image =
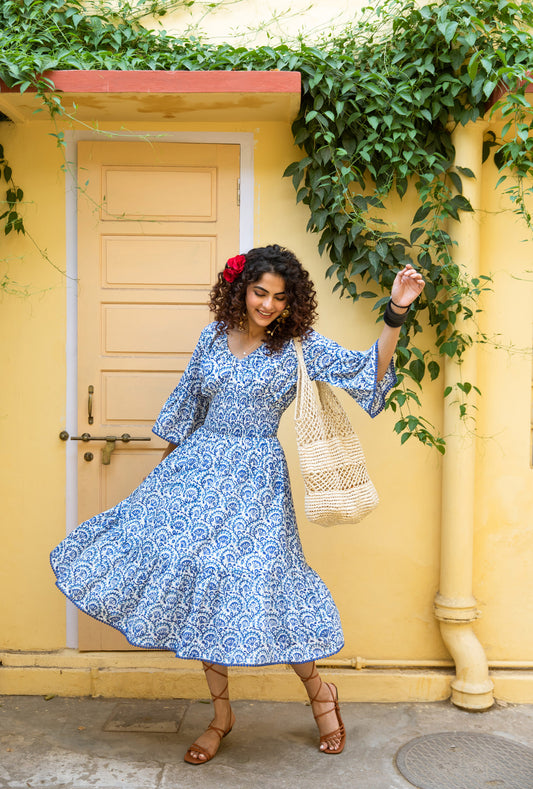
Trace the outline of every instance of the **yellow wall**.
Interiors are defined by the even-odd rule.
[[[65,426],[66,338],[65,279],[36,250],[29,239],[9,238],[2,248],[11,259],[7,274],[37,292],[24,298],[3,295],[0,316],[4,344],[0,416],[2,431],[3,556],[0,595],[11,604],[2,606],[0,649],[25,651],[58,650],[65,646],[65,600],[55,589],[47,553],[65,534],[65,447],[57,435]],[[494,189],[495,169],[488,163],[483,171],[482,258],[484,272],[495,272],[495,292],[485,297],[482,329],[519,349],[513,353],[486,346],[479,351],[479,384],[484,394],[479,404],[474,591],[483,614],[475,629],[491,660],[532,660],[533,620],[531,585],[533,557],[533,494],[529,432],[531,401],[531,285],[512,278],[531,268],[531,243],[519,243],[526,233],[509,212],[493,215],[507,203]],[[341,613],[347,644],[340,657],[419,662],[449,660],[432,608],[439,581],[441,456],[411,440],[402,447],[392,430],[396,417],[390,411],[372,421],[345,397],[344,401],[360,433],[370,469],[383,503],[363,524],[327,530],[307,523],[303,516],[303,490],[298,470],[290,414],[284,417],[281,437],[289,459],[306,558],[330,586]],[[288,124],[162,124],[142,124],[145,131],[242,131],[254,133],[255,245],[278,242],[294,249],[310,271],[319,292],[319,330],[349,347],[367,348],[378,336],[368,302],[340,301],[323,277],[326,261],[318,258],[317,237],[306,234],[307,208],[296,204],[291,180],[280,178],[285,166],[297,156]],[[31,235],[61,269],[65,267],[65,198],[61,160],[48,122],[37,121],[17,126],[0,124],[0,140],[26,197],[25,222]],[[424,416],[439,427],[442,409],[442,384],[437,382],[424,387]],[[407,225],[414,206],[394,200],[390,211],[401,228]]]
[[[369,4],[361,0],[335,0],[335,16],[332,20],[332,4],[327,0],[315,0],[311,3],[306,0],[295,0],[289,4],[284,0],[248,0],[244,2],[223,3],[206,11],[205,4],[194,5],[187,9],[181,8],[164,17],[164,27],[175,35],[185,31],[194,32],[199,30],[214,42],[231,41],[236,44],[246,43],[250,47],[280,41],[285,42],[302,34],[307,43],[314,40],[335,28],[339,28],[352,20],[355,14],[363,7]],[[154,27],[154,20],[145,20],[148,27]]]
[[[508,199],[502,194],[505,185],[496,191],[494,187],[499,176],[493,163],[488,161],[483,168],[482,259],[484,271],[494,277],[493,291],[484,297],[481,327],[493,342],[481,347],[479,353],[479,384],[482,391],[478,428],[477,467],[475,564],[476,592],[482,613],[478,628],[479,636],[491,660],[533,660],[533,480],[531,436],[532,404],[531,387],[532,377],[533,279],[532,267],[533,243],[523,223],[510,212]]]
[[[2,343],[2,369],[0,390],[2,542],[0,626],[2,646],[9,649],[50,649],[64,643],[65,608],[51,584],[47,556],[49,543],[63,535],[65,528],[65,471],[64,448],[56,437],[65,424],[65,281],[63,276],[39,254],[30,238],[17,238],[12,234],[2,241],[2,273],[21,285],[27,285],[31,295],[20,297],[1,294],[0,316]],[[29,234],[59,268],[65,268],[65,202],[61,158],[47,132],[52,129],[1,123],[0,137],[17,183],[25,191],[24,217]]]

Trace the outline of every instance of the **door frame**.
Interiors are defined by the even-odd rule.
[[[106,131],[65,131],[65,157],[66,163],[65,180],[66,242],[66,312],[67,316],[66,337],[66,423],[69,434],[76,434],[78,421],[77,407],[78,327],[78,312],[77,221],[77,202],[78,190],[76,185],[77,165],[77,143],[81,141],[141,141],[145,139],[158,142],[229,144],[240,146],[240,184],[239,249],[234,252],[246,251],[253,246],[254,230],[253,222],[254,218],[254,135],[250,132],[237,133],[227,132],[177,132],[155,131],[107,132]],[[74,442],[66,441],[66,535],[78,525],[78,499],[77,448]],[[74,604],[66,599],[66,647],[78,649],[78,612]]]

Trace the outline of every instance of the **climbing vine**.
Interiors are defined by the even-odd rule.
[[[24,195],[22,189],[18,188],[13,180],[12,169],[7,159],[5,158],[3,146],[0,145],[0,178],[2,178],[6,185],[5,199],[4,203],[5,209],[0,216],[0,221],[4,219],[4,231],[6,236],[13,231],[20,233],[24,233],[24,225],[22,216],[19,212]]]
[[[198,37],[176,37],[162,29],[150,30],[141,23],[148,13],[157,19],[172,8],[193,6],[194,0],[150,0],[146,2],[84,3],[80,0],[4,0],[0,8],[0,79],[22,91],[36,87],[52,115],[62,115],[61,102],[45,72],[52,69],[295,70],[302,72],[302,105],[293,126],[294,141],[302,150],[301,158],[289,165],[284,174],[293,180],[297,200],[309,208],[308,230],[317,234],[319,251],[329,257],[325,273],[341,297],[372,299],[378,316],[383,311],[396,270],[409,261],[422,271],[428,284],[403,328],[398,350],[399,383],[388,403],[400,415],[395,428],[405,442],[412,435],[444,452],[445,441],[414,407],[420,405],[418,392],[424,380],[438,379],[445,356],[460,362],[466,348],[481,338],[477,328],[478,297],[491,286],[489,276],[470,279],[454,262],[450,223],[473,209],[463,192],[463,182],[474,174],[456,162],[451,133],[455,125],[473,122],[485,115],[495,91],[501,87],[502,98],[495,105],[505,121],[500,139],[488,132],[483,155],[493,156],[512,207],[533,231],[528,203],[533,169],[533,120],[525,90],[533,81],[528,69],[533,61],[533,8],[530,3],[501,0],[435,0],[422,5],[415,0],[387,0],[366,9],[340,34],[328,35],[312,46],[300,38],[288,43],[253,48],[210,43]],[[5,232],[25,232],[20,207],[23,195],[1,150],[0,164],[7,187],[4,215]],[[393,191],[402,199],[409,190],[416,190],[417,206],[407,235],[402,234],[386,214],[386,200]],[[457,398],[462,417],[468,414],[468,396],[478,389],[460,378],[456,387],[446,387],[445,396]],[[431,325],[436,340],[431,351],[417,347],[417,336],[425,323]]]

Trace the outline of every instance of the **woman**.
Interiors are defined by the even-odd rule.
[[[79,526],[50,555],[58,586],[82,611],[122,631],[132,645],[175,651],[177,657],[202,660],[214,707],[214,719],[185,755],[186,762],[199,765],[210,760],[235,722],[228,695],[227,666],[289,663],[305,685],[320,734],[320,751],[337,755],[344,749],[345,733],[339,711],[336,686],[321,680],[314,661],[337,653],[344,645],[338,612],[326,586],[306,563],[299,540],[285,459],[276,435],[279,419],[296,394],[297,358],[291,338],[300,336],[309,376],[345,388],[372,417],[382,410],[386,393],[395,382],[392,356],[409,306],[425,286],[422,277],[408,264],[395,278],[381,336],[369,352],[348,351],[312,330],[316,310],[315,291],[307,273],[292,253],[274,244],[230,259],[212,291],[210,307],[216,320],[204,329],[183,376],[161,411],[153,431],[168,442],[162,461],[126,500]]]

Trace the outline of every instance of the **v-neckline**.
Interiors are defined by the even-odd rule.
[[[239,357],[230,349],[229,344],[229,334],[226,329],[226,348],[229,354],[237,361],[242,362],[249,358],[258,351],[264,347],[265,341],[264,339],[256,348],[242,357]]]

